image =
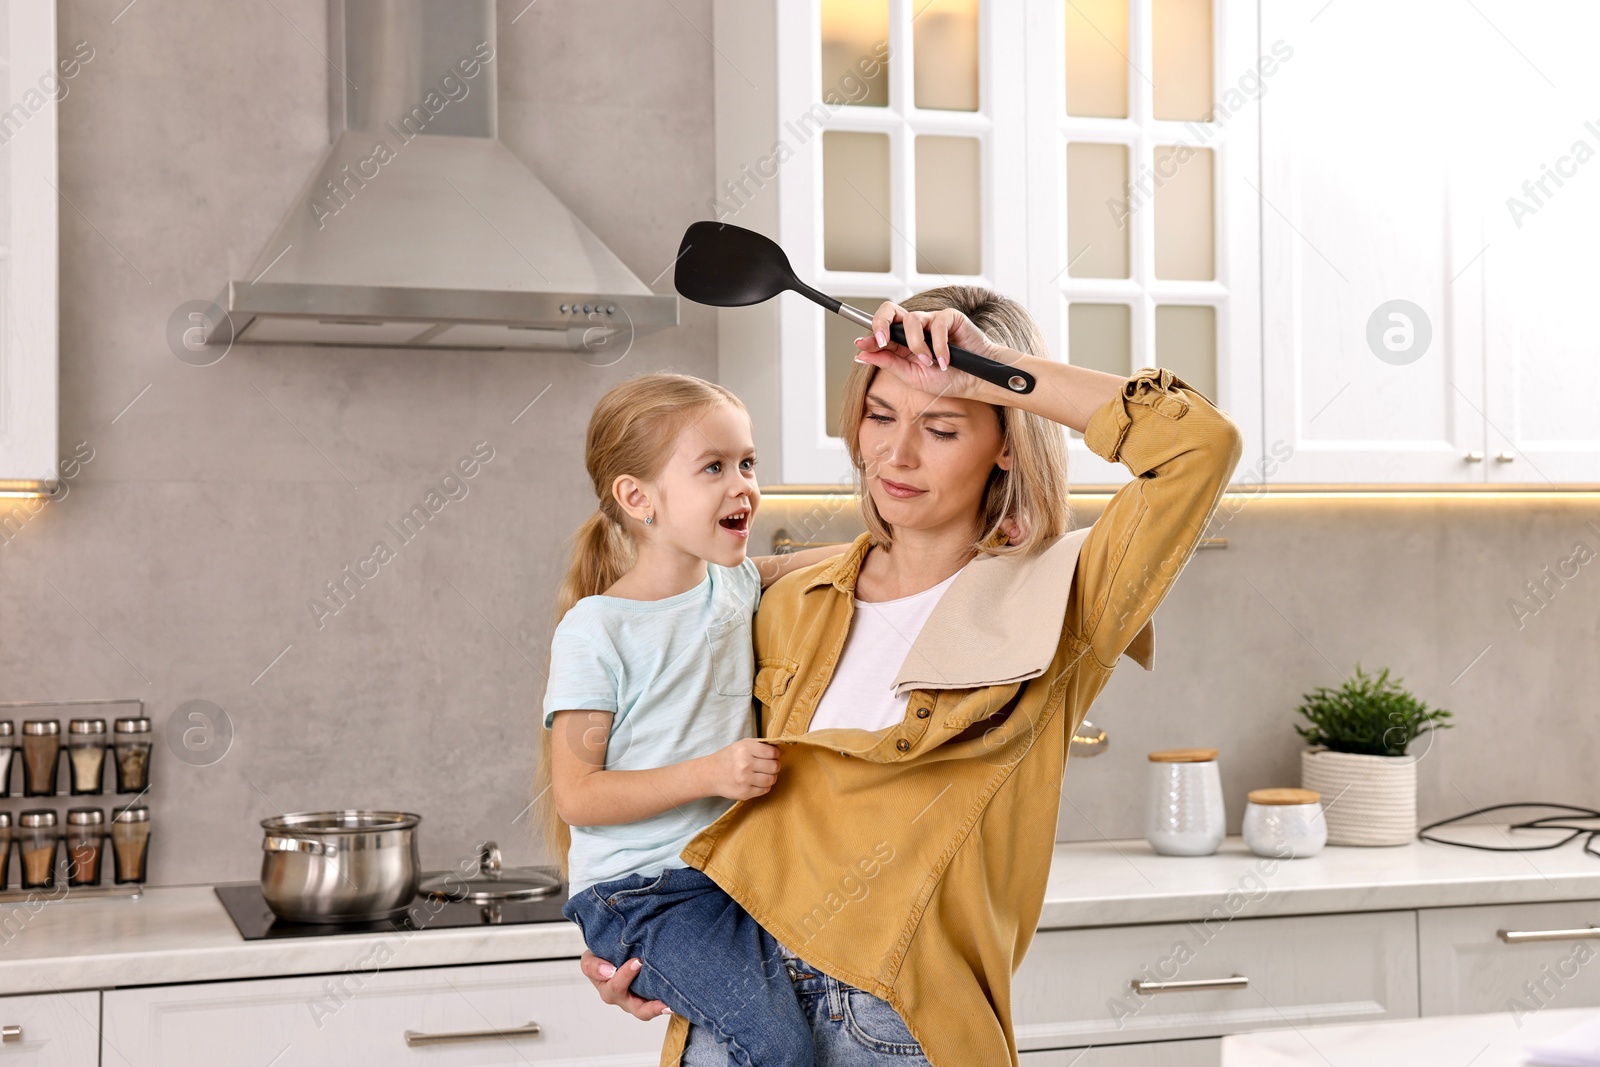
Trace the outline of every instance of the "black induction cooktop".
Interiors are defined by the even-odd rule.
[[[566,887],[554,894],[537,900],[484,905],[462,902],[439,903],[419,898],[413,902],[407,915],[391,920],[321,924],[291,922],[278,917],[267,904],[258,881],[214,885],[214,891],[245,940],[355,934],[414,932],[435,929],[567,921],[560,912],[567,899]]]

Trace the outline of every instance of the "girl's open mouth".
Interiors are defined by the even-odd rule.
[[[742,510],[719,519],[719,525],[737,535],[748,536],[748,525],[750,514],[750,510]]]

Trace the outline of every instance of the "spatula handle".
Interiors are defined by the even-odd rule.
[[[1026,372],[978,355],[953,344],[948,344],[951,365],[973,376],[1019,394],[1031,393],[1036,384],[1034,376]],[[893,323],[889,332],[892,340],[906,346],[906,337],[902,323]]]
[[[1033,375],[950,344],[951,365],[973,376],[1019,394],[1029,394],[1035,387],[1036,381]],[[862,327],[870,329],[873,322],[872,315],[820,292],[799,282],[796,291]],[[891,339],[903,346],[907,343],[903,325],[897,322],[890,327]]]

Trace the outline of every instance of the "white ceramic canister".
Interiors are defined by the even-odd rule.
[[[1217,758],[1218,750],[1213,748],[1188,748],[1149,752],[1150,782],[1146,811],[1146,838],[1157,853],[1169,855],[1202,856],[1214,854],[1226,836],[1226,819]]]
[[[1242,836],[1247,846],[1257,855],[1286,859],[1310,856],[1321,850],[1327,839],[1327,827],[1318,792],[1299,788],[1266,788],[1249,791],[1242,826]]]

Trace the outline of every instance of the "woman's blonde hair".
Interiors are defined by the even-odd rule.
[[[1062,427],[1041,416],[1013,407],[995,406],[998,422],[1013,459],[1011,469],[992,468],[982,499],[980,532],[973,550],[990,554],[1034,554],[1068,529],[1067,447]],[[1007,347],[1031,355],[1046,355],[1047,347],[1035,321],[1020,303],[980,286],[950,285],[921,292],[899,303],[909,311],[931,312],[947,308],[958,309],[990,338]],[[866,460],[860,448],[859,431],[866,414],[867,392],[877,367],[855,363],[845,383],[840,430],[855,470],[863,519],[873,545],[892,545],[893,530],[880,514],[865,484]],[[1007,544],[1000,530],[1007,518],[1018,520],[1025,532],[1017,543]]]
[[[637,553],[626,515],[613,495],[612,486],[624,474],[646,482],[658,477],[683,428],[718,404],[731,404],[743,410],[743,404],[732,392],[717,384],[683,374],[653,373],[624,380],[601,397],[588,424],[584,462],[598,499],[598,508],[573,534],[571,560],[557,594],[554,620],[557,624],[581,598],[602,593],[632,568]],[[571,839],[570,827],[559,817],[551,790],[553,731],[540,728],[540,757],[533,784],[533,805],[539,809],[545,844],[556,858],[563,877],[568,875],[567,854]]]

